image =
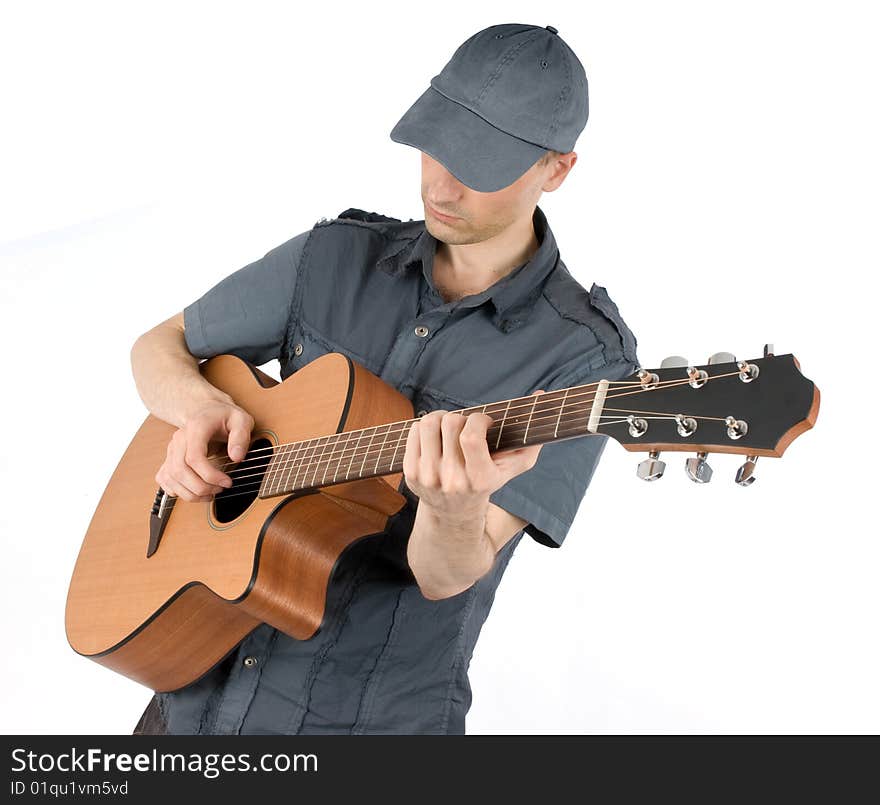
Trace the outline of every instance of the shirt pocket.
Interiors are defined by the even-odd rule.
[[[376,367],[370,366],[364,357],[350,349],[331,340],[305,322],[300,321],[293,326],[288,334],[283,355],[284,361],[282,365],[282,380],[286,378],[321,356],[331,353],[339,353],[347,356],[376,375]]]
[[[436,410],[452,411],[481,405],[481,403],[475,403],[462,400],[440,390],[425,386],[415,390],[413,397],[413,406],[417,417]]]

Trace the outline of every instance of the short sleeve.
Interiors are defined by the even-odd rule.
[[[529,522],[523,529],[538,542],[549,547],[560,547],[569,531],[607,443],[608,437],[601,434],[544,443],[535,465],[529,470],[516,476],[490,496],[489,501]],[[602,367],[581,380],[548,387],[546,391],[594,382],[602,379],[619,380],[633,372],[633,365],[625,361]]]
[[[280,356],[287,330],[289,314],[297,279],[300,258],[311,230],[307,230],[268,252],[265,256],[229,275],[184,309],[184,334],[188,350],[194,357],[209,358],[219,354],[231,353],[258,366]]]

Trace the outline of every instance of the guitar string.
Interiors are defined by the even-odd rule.
[[[253,494],[252,490],[259,489],[262,485],[262,481],[248,483],[242,486],[237,484],[222,493],[218,493],[210,497],[213,499],[218,496],[222,496],[221,499],[226,500],[245,494],[249,495]],[[339,481],[323,482],[316,485],[313,488],[320,488],[326,486],[331,486],[337,483],[343,483],[346,481]],[[622,419],[611,422],[601,423],[599,427],[616,424],[625,424],[628,420]],[[292,494],[292,489],[270,495],[262,499],[267,499],[281,496],[285,494]],[[580,428],[576,428],[574,433],[567,434],[570,436],[581,435]],[[179,496],[173,495],[169,495],[168,500],[177,500]],[[385,473],[388,474],[393,474],[402,470]],[[350,481],[359,480],[357,477],[349,480]],[[653,417],[658,419],[667,417]],[[195,501],[198,502],[209,502],[207,501]],[[264,474],[259,474],[261,478]],[[225,494],[228,490],[229,494]]]
[[[321,464],[327,464],[324,478],[326,478],[326,470],[332,462],[337,454],[335,447],[339,447],[338,443],[326,458],[322,455],[316,458],[314,455],[310,456],[308,461],[298,464],[295,459],[295,454],[300,452],[299,448],[288,456],[284,457],[284,461],[278,462],[279,466],[272,470],[272,475],[278,477],[282,477],[282,474],[289,474],[288,470],[296,466],[297,468],[296,478],[298,478],[301,471],[305,468],[306,472],[303,478],[307,477],[309,468],[315,467],[316,471],[315,476]],[[548,419],[559,420],[559,414],[551,414],[547,416],[532,417],[527,423],[513,423],[507,426],[506,432],[519,435],[519,429],[525,424],[525,431],[539,432],[544,428],[550,425],[534,424]],[[241,473],[268,466],[272,463],[272,459],[278,457],[273,455],[268,462],[261,465],[251,464],[247,466],[241,466],[238,474],[234,471],[229,473],[230,477],[237,477],[241,480],[250,477],[265,477],[265,473],[261,472],[247,475],[242,475]],[[398,424],[405,424],[415,422],[419,420],[407,420],[397,423],[383,423],[373,428],[378,429],[384,427],[388,428],[385,434],[386,439],[378,451],[377,465],[381,458],[383,453],[387,450],[391,450],[394,445],[388,445],[386,448],[385,442],[391,433],[391,426]],[[646,414],[646,418],[663,419],[674,419],[675,415],[664,412],[659,412],[637,411],[629,409],[606,409],[611,411]],[[623,396],[629,396],[633,394],[656,390],[661,387],[659,383],[658,386],[650,388],[641,387],[638,389],[620,394],[615,394],[607,395],[605,399]],[[341,456],[339,460],[340,466],[345,457],[345,454],[352,442],[352,438],[350,436],[341,450]],[[678,385],[691,382],[689,378],[684,380],[666,381],[663,383],[663,387]],[[695,419],[714,420],[723,421],[723,418],[698,415],[685,415]],[[739,372],[733,372],[728,374],[712,376],[707,379],[718,379],[739,374]],[[357,445],[365,437],[362,435],[356,439],[354,450],[350,458],[354,458],[357,449]],[[317,437],[314,439],[289,444],[298,444],[305,445],[312,441],[316,441],[320,442],[320,438],[329,438],[327,437]],[[376,452],[372,449],[368,449],[364,455],[362,461],[362,466],[366,463],[366,459],[370,454]],[[528,407],[533,408],[536,403],[532,403],[519,406],[514,406],[511,410]],[[578,393],[570,396],[571,400],[586,396],[586,393]],[[592,397],[583,403],[584,407],[580,413],[586,413],[586,403],[590,402],[596,397]],[[402,439],[398,439],[395,449],[395,454],[399,450]],[[497,421],[488,429],[491,430],[497,426],[502,425],[501,421]],[[614,422],[603,422],[598,426],[603,426],[617,424]],[[401,435],[404,429],[394,431],[394,435]],[[533,399],[538,402],[543,395],[536,395]],[[600,418],[614,418],[614,415],[604,415]],[[370,438],[371,442],[378,435],[374,433]],[[564,393],[565,389],[549,393]],[[576,432],[580,434],[580,426],[576,426]],[[364,433],[372,428],[367,428],[360,432]],[[246,458],[239,463],[246,463],[248,459]],[[316,450],[317,444],[314,448],[306,448],[309,450]],[[629,420],[623,419],[620,423],[625,423]],[[360,431],[351,431],[350,434],[358,433]],[[225,499],[234,495],[224,495]],[[170,500],[178,496],[169,496]],[[279,448],[288,445],[278,445]],[[240,489],[242,487],[231,487]],[[258,485],[263,485],[261,481]],[[567,429],[563,432],[567,433]]]
[[[253,465],[240,467],[239,475],[244,472],[263,467],[268,467],[271,463],[280,456],[284,459],[276,463],[279,465],[271,471],[272,476],[281,477],[283,472],[289,474],[289,470],[297,465],[297,473],[295,477],[298,477],[303,468],[307,470],[303,477],[307,477],[309,469],[315,467],[315,476],[321,464],[325,463],[329,465],[337,455],[336,447],[338,446],[338,439],[337,444],[326,458],[323,453],[319,456],[311,455],[308,461],[298,464],[295,459],[295,455],[301,451],[299,450],[295,451],[288,456],[281,456],[281,453],[276,456],[269,457],[269,461],[261,465]],[[626,392],[622,394],[608,395],[610,397],[629,396],[632,394],[655,390],[659,387],[651,388],[640,388],[634,391]],[[351,435],[341,450],[340,464],[344,459],[346,451],[352,442]],[[291,444],[298,444],[305,445],[312,441],[320,442],[320,439],[324,438],[328,440],[324,444],[325,449],[331,437],[325,436],[314,439]],[[513,432],[518,436],[518,429],[522,423],[511,423],[507,428],[508,432]],[[664,412],[649,412],[657,415],[657,418],[668,418],[672,419],[675,415]],[[532,418],[531,423],[539,422],[542,419],[558,419],[559,415],[551,415],[547,417]],[[674,381],[667,381],[666,385],[679,385],[690,382],[689,379]],[[358,443],[365,437],[362,435],[371,428],[368,428],[363,431],[352,431],[347,433],[354,434],[359,432],[363,433],[358,438]],[[694,418],[707,419],[722,419],[714,417],[706,417],[698,415],[688,415]],[[368,449],[361,464],[366,464],[366,456],[370,455],[373,451]],[[379,451],[380,458],[385,449],[391,449],[391,446],[384,448],[384,441],[382,446]],[[391,425],[398,424],[406,424],[418,420],[408,420],[401,423],[390,423]],[[734,372],[729,375],[721,375],[713,376],[717,378],[739,374],[738,372]],[[379,428],[390,425],[389,423],[384,423],[374,427]],[[316,452],[318,445],[306,449]],[[494,425],[490,426],[489,430],[502,423],[497,421]],[[402,434],[402,429],[394,431],[395,435]],[[586,396],[583,394],[571,395],[573,399],[579,396]],[[535,430],[545,426],[539,425],[535,425]],[[237,472],[230,472],[230,477],[235,476]],[[532,426],[527,423],[526,424],[527,431]],[[386,441],[390,431],[390,427],[386,433]],[[399,444],[402,439],[398,439],[397,449],[399,449]],[[533,399],[537,400],[543,395],[539,395]],[[518,407],[533,407],[530,405],[524,405]],[[370,438],[372,440],[376,436],[375,432]],[[616,409],[619,410],[629,410],[627,409]],[[283,446],[288,445],[279,445],[279,448]],[[354,458],[354,454],[350,457]]]
[[[249,475],[240,476],[233,487],[227,488],[230,490],[248,490],[261,487],[263,483],[262,479],[265,477],[265,473],[260,472]],[[313,485],[317,488],[332,485],[338,483],[342,483],[347,481],[337,481],[336,476],[339,472],[338,468],[331,481],[327,481],[326,476],[331,461],[327,461],[328,466],[325,469],[325,473],[320,482]],[[598,427],[620,424],[625,424],[629,421],[626,419],[621,419],[609,416],[613,421],[600,423]],[[577,435],[592,435],[594,434],[583,433],[580,426],[576,426],[573,432],[570,433],[566,431],[563,437],[569,437]],[[247,478],[260,478],[261,480],[243,486],[239,483]],[[223,499],[228,499],[244,492],[237,492],[233,494],[216,493],[223,495]],[[664,416],[644,417],[647,419],[672,419],[667,415],[662,415]],[[346,479],[349,481],[356,480],[364,477],[363,475],[358,477]],[[392,472],[398,472],[401,470],[392,471],[388,470],[385,474],[392,474]],[[295,480],[299,475],[299,468],[294,478]],[[322,461],[317,462],[317,466],[320,467],[320,464],[325,463]],[[283,494],[286,492],[280,492],[276,494]],[[366,462],[361,462],[362,466]],[[509,448],[513,450],[518,448]],[[224,493],[228,490],[224,489]],[[169,496],[173,498],[177,496]],[[288,483],[290,480],[288,477]],[[289,493],[291,490],[287,490]]]
[[[395,421],[390,423],[381,423],[375,426],[370,426],[354,431],[347,431],[342,433],[355,433],[359,431],[364,432],[374,428],[380,428],[388,425],[405,424],[409,422],[418,421],[419,416],[411,419]],[[283,447],[301,443],[299,442],[291,442],[250,450],[247,455],[249,457],[261,452],[277,450]],[[453,409],[457,411],[464,411],[472,409],[488,408],[497,405],[502,407],[507,400],[502,400],[496,402],[488,403],[483,406],[470,406],[463,409]],[[609,381],[609,388],[619,386],[641,385],[641,381]],[[558,389],[546,393],[546,395],[523,395],[523,398],[539,397],[546,396],[552,398],[552,395],[565,393],[568,389]],[[571,389],[590,389],[594,386],[598,386],[601,380],[594,383],[572,386]],[[505,409],[506,413],[527,407],[531,407],[533,403],[529,402]],[[593,390],[588,391],[580,391],[575,394],[569,395],[568,400],[587,394],[592,394]],[[240,462],[231,461],[224,465],[218,466],[218,469],[223,469],[228,466],[232,466]],[[326,434],[326,435],[303,441],[313,441],[318,439],[340,434]],[[661,381],[661,384],[673,382],[674,381]],[[492,413],[501,413],[500,409]]]
[[[366,458],[370,456],[370,464],[375,456],[377,465],[382,460],[383,454],[392,450],[396,454],[405,443],[405,439],[401,438],[395,442],[387,443],[387,436],[401,434],[402,430],[386,433],[386,441],[377,449],[370,448],[362,454],[357,452],[357,443],[352,447],[348,444],[342,448],[339,464],[347,457],[351,459],[363,456],[362,465],[367,464]],[[303,467],[309,468],[332,463],[338,453],[331,453],[329,458],[312,454],[307,461],[299,461],[295,455],[301,451],[296,451],[277,464],[279,465],[272,470],[272,476],[280,477],[283,472],[289,475],[286,469],[297,467],[296,479]],[[614,414],[601,415],[599,419],[613,419],[625,424],[629,421],[625,418],[620,420],[619,412],[644,414],[643,419],[674,420],[676,415],[659,412],[631,411],[627,409],[609,409],[619,413]],[[229,476],[237,480],[242,480],[252,477],[263,477],[265,472],[242,474],[230,471]],[[266,463],[240,467],[241,471],[260,470],[271,465],[271,461]],[[536,426],[526,424],[526,430],[530,433],[550,427],[549,423]],[[685,415],[695,419],[724,421],[724,418],[698,415]],[[512,431],[518,436],[517,430],[524,423],[515,423],[504,429],[505,434]],[[500,423],[496,423],[487,429],[487,436]],[[615,422],[602,422],[601,425],[617,424]],[[532,418],[532,425],[542,418]],[[584,408],[580,413],[585,413],[590,409]],[[348,449],[352,451],[350,455],[345,455]],[[559,419],[555,414],[551,419]],[[579,429],[580,425],[574,426]]]
[[[361,440],[365,438],[368,431],[373,430],[373,434],[369,436],[370,441],[362,462],[366,464],[366,458],[374,452],[373,441],[377,436],[379,428],[386,427],[385,437],[382,444],[379,448],[379,458],[386,449],[390,450],[394,445],[385,446],[388,436],[392,434],[391,426],[398,424],[409,424],[419,420],[407,420],[400,423],[385,423],[369,428],[330,435],[326,435],[312,439],[278,446],[278,451],[269,456],[267,461],[261,464],[252,463],[247,466],[247,457],[239,463],[239,469],[227,473],[232,478],[253,476],[242,474],[257,469],[268,468],[274,461],[276,465],[271,472],[273,476],[281,477],[281,473],[288,473],[293,466],[297,466],[297,478],[301,470],[306,468],[306,475],[312,467],[317,468],[322,464],[332,462],[338,455],[340,463],[344,460],[346,451],[350,450],[353,440],[355,444],[351,458],[357,450]],[[550,412],[549,414],[530,417],[526,425],[526,429],[544,427],[540,423],[549,420],[560,420],[561,413]],[[508,424],[506,414],[503,420],[497,420],[488,428],[490,432],[493,428],[501,427],[507,431],[518,435],[518,429],[522,423],[512,422]],[[639,388],[639,389],[622,393],[606,395],[606,400],[654,390],[654,388]],[[542,395],[532,397],[533,402],[511,407],[507,410],[520,410],[526,408],[535,408]],[[586,412],[586,405],[594,400],[596,396],[591,396],[577,405],[584,405],[583,409],[573,408],[573,412],[582,413]],[[650,412],[662,418],[673,418],[675,415],[664,412]],[[689,378],[684,380],[666,381],[667,385],[678,385],[689,382]],[[298,454],[311,452],[306,461],[301,463],[297,459]],[[331,439],[336,439],[335,443],[329,454],[325,454],[325,450]],[[295,450],[282,453],[281,447],[289,447],[294,445],[301,445]],[[582,393],[570,395],[571,401],[588,395]],[[340,444],[340,437],[346,433],[350,434],[344,445]],[[393,431],[393,435],[402,436],[405,427]],[[320,455],[317,455],[321,439],[325,439]],[[710,419],[711,417],[698,416],[694,418]],[[402,439],[399,438],[397,445],[397,450]],[[567,398],[563,406],[568,405]],[[355,434],[360,434],[354,441]],[[262,456],[256,460],[262,460]]]
[[[268,462],[261,465],[251,465],[242,469],[246,471],[269,466],[274,459],[280,458],[275,469],[272,470],[273,474],[285,470],[293,463],[297,463],[300,468],[304,466],[309,467],[332,461],[337,455],[342,454],[340,461],[345,457],[345,452],[350,449],[353,440],[355,444],[354,451],[362,439],[366,438],[367,431],[374,430],[373,434],[368,437],[371,445],[366,452],[367,456],[374,452],[373,440],[379,435],[378,430],[383,427],[389,427],[385,432],[385,439],[379,449],[380,456],[385,449],[391,449],[391,444],[386,448],[387,437],[392,434],[389,423],[384,423],[359,430],[343,432],[339,434],[324,435],[310,440],[279,445],[277,453],[270,457]],[[497,420],[487,429],[490,431],[495,428],[503,425],[504,433],[521,426],[521,422],[506,423],[508,411],[537,407],[537,403],[527,403],[519,406],[514,406],[507,411],[503,420]],[[531,424],[560,419],[560,413],[550,412],[529,419],[526,423],[526,430],[531,429]],[[616,394],[606,394],[606,400],[656,390],[652,388],[647,389],[641,388],[640,389]],[[325,439],[323,447],[327,446],[331,440],[335,438],[336,442],[330,453],[325,456],[322,450],[320,456],[316,455],[321,439]],[[585,407],[579,409],[574,405],[572,411],[582,414],[588,410],[586,406],[593,402],[595,395],[577,404]],[[296,457],[299,453],[313,451],[305,463],[297,462]],[[674,418],[675,414],[653,411],[647,412],[661,418]],[[574,400],[588,395],[579,393],[570,396],[564,400],[563,408],[569,405],[568,400]],[[713,417],[691,414],[687,415],[699,419],[715,419],[723,421],[723,417]],[[679,385],[690,382],[688,378],[683,380],[667,381],[667,385]],[[341,449],[337,450],[340,446],[339,437],[346,434],[351,434]],[[293,451],[282,452],[280,448],[293,446],[300,445],[300,447]],[[413,423],[419,420],[407,420],[400,423],[390,423],[390,425]],[[637,413],[628,409],[608,409],[618,411],[626,411],[630,413]],[[406,428],[392,431],[395,436],[399,434]],[[237,474],[234,470],[227,474],[232,478]],[[302,446],[309,445],[312,441],[318,443],[303,449]],[[538,395],[534,400],[540,401],[543,395]],[[362,434],[355,441],[354,434]]]
[[[254,457],[258,453],[269,451],[273,451],[273,456],[282,452],[282,448],[305,444],[335,437],[340,437],[346,433],[353,434],[360,433],[359,439],[364,438],[367,432],[371,430],[376,431],[380,428],[419,421],[416,419],[410,419],[375,425],[351,431],[344,431],[338,434],[327,434],[309,439],[275,445],[250,451],[245,458],[238,461],[231,461],[216,467],[222,471],[231,466],[235,466]],[[656,386],[649,388],[642,387],[616,394],[606,393],[606,400],[624,396],[628,396],[690,383],[690,378],[662,381]],[[554,403],[558,401],[553,395],[565,394],[565,389],[550,391],[543,395],[528,395],[529,401],[509,407],[503,411],[505,418],[512,412],[522,411],[538,406],[532,400],[536,399],[540,402],[543,397],[549,397]],[[568,406],[569,402],[592,394],[594,390],[577,392],[564,397],[564,405]],[[504,401],[494,403],[488,403],[484,406],[474,406],[463,409],[454,409],[458,411],[478,412],[479,408],[488,408],[495,405],[503,405]],[[618,382],[625,386],[633,385],[636,381],[612,381],[609,385],[609,392],[612,388],[616,390]],[[723,378],[738,375],[739,371],[725,374],[711,376],[706,380]],[[591,395],[588,399],[583,401],[584,404],[590,403],[596,398]],[[571,388],[588,388],[599,383],[595,383]],[[558,415],[552,413],[548,415],[554,418]],[[494,414],[503,413],[499,408]],[[351,437],[345,444],[350,444]],[[232,475],[234,471],[227,474]]]

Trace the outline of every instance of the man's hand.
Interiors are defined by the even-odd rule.
[[[437,516],[450,523],[464,522],[482,518],[488,507],[490,495],[514,477],[534,467],[543,445],[531,445],[518,449],[490,454],[486,433],[495,420],[487,414],[473,413],[465,416],[453,411],[436,410],[426,415],[411,425],[406,444],[403,462],[403,471],[407,486],[420,498],[419,506],[429,506]]]
[[[165,461],[154,478],[165,492],[191,502],[201,502],[208,501],[221,490],[232,486],[232,479],[213,464],[208,455],[209,444],[213,441],[227,442],[228,457],[233,461],[240,461],[245,457],[250,443],[250,437],[254,424],[254,419],[247,411],[235,405],[219,401],[208,401],[194,411],[181,428],[176,431],[169,443]]]
[[[485,529],[490,495],[512,478],[532,468],[537,460],[542,445],[532,445],[514,450],[490,454],[487,433],[494,420],[488,414],[474,413],[465,416],[451,411],[436,411],[426,415],[410,427],[402,468],[407,485],[420,498],[407,548],[407,560],[423,595],[432,600],[449,597],[466,589],[491,569],[497,549]]]

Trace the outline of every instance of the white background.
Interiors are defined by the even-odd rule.
[[[553,25],[581,58],[590,80],[590,121],[576,148],[580,159],[561,189],[541,199],[567,265],[583,285],[604,284],[636,334],[645,366],[676,352],[700,363],[718,349],[756,358],[765,340],[794,355],[823,392],[818,426],[795,441],[782,459],[762,459],[751,489],[732,483],[739,457],[716,456],[713,483],[699,487],[685,479],[682,454],[670,455],[666,477],[652,485],[635,478],[636,456],[611,443],[562,550],[550,550],[525,537],[511,563],[470,665],[474,699],[467,723],[469,733],[698,732],[876,732],[880,727],[876,499],[877,438],[875,346],[878,197],[877,29],[869,3],[737,2],[348,4],[94,3],[6,3],[0,21],[0,342],[4,358],[0,451],[4,662],[0,663],[3,733],[129,733],[150,697],[149,690],[72,652],[63,627],[67,585],[83,535],[110,474],[146,413],[130,377],[129,350],[138,335],[179,310],[228,274],[324,217],[355,206],[403,218],[421,218],[419,153],[389,140],[390,129],[466,37],[499,21]]]

